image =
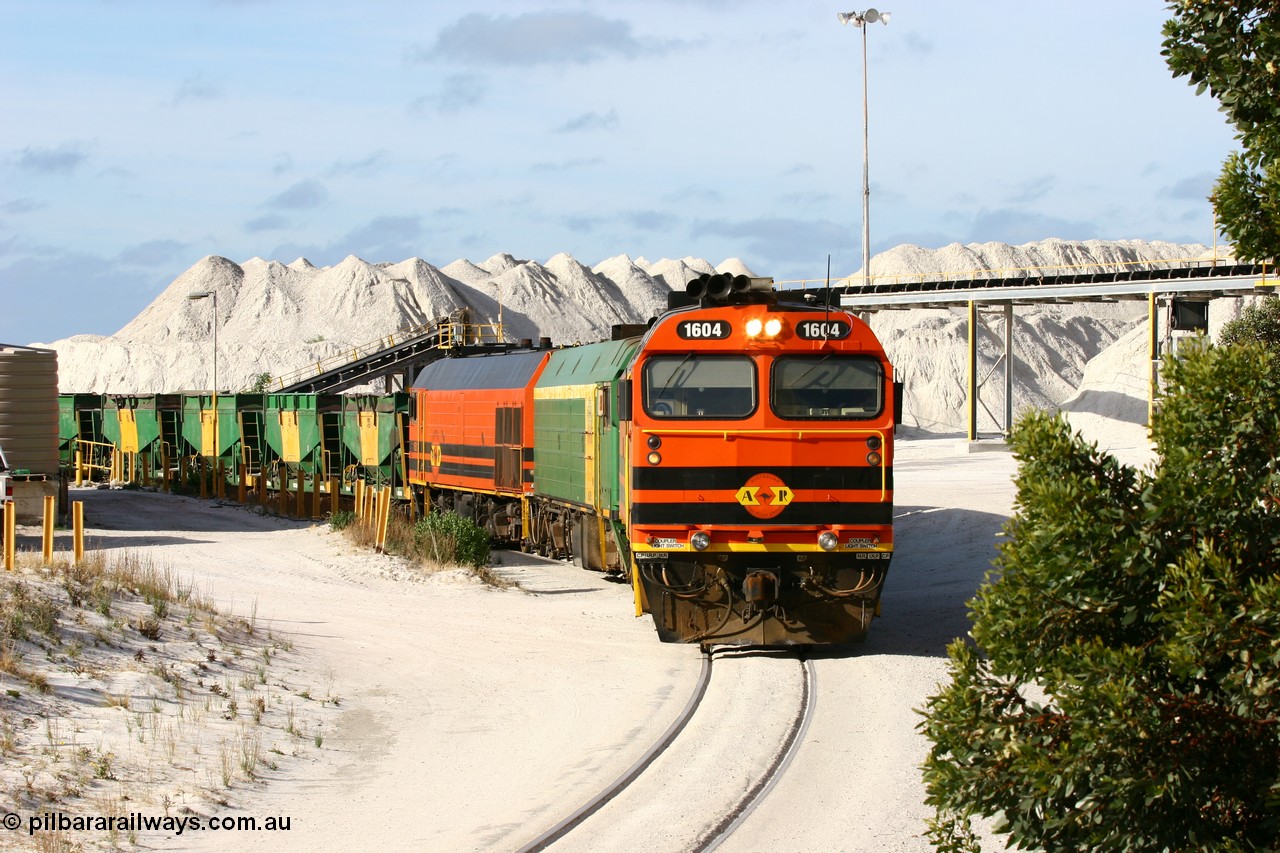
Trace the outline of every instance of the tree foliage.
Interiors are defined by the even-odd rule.
[[[1022,849],[1137,851],[1274,849],[1280,841],[1280,450],[1280,392],[1276,351],[1253,342],[1224,347],[1197,346],[1163,366],[1167,384],[1151,429],[1159,460],[1148,470],[1124,466],[1072,434],[1065,419],[1035,412],[1021,419],[1009,440],[1019,461],[1015,510],[991,573],[971,603],[974,645],[958,640],[949,648],[951,682],[927,702],[921,727],[932,744],[924,769],[929,802],[937,811],[930,834],[940,850],[976,850],[970,818],[988,817]]]
[[[260,372],[254,376],[253,380],[248,390],[251,393],[264,393],[268,391],[273,378],[271,372]]]
[[[1240,317],[1224,324],[1219,334],[1219,342],[1223,344],[1232,344],[1252,341],[1263,344],[1274,350],[1280,351],[1280,299],[1269,298],[1246,306]]]
[[[1164,25],[1163,55],[1175,77],[1186,76],[1198,93],[1210,92],[1235,128],[1243,150],[1228,157],[1214,190],[1213,201],[1219,224],[1242,258],[1260,259],[1280,257],[1280,3],[1275,0],[1174,0],[1168,4],[1173,17]]]

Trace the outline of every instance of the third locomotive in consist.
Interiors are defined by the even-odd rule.
[[[407,449],[409,484],[418,502],[475,519],[500,541],[629,578],[638,612],[651,612],[661,640],[704,644],[825,644],[861,639],[877,611],[892,552],[893,434],[902,395],[880,343],[860,317],[822,304],[782,301],[765,280],[719,275],[698,278],[649,327],[623,328],[613,341],[558,349],[542,348],[441,359],[427,366],[414,382]]]

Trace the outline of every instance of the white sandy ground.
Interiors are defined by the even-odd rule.
[[[426,576],[396,559],[360,551],[325,526],[264,518],[242,507],[138,491],[76,490],[72,497],[85,500],[91,547],[136,549],[195,581],[196,588],[239,615],[256,608],[257,624],[293,641],[288,681],[341,701],[313,711],[326,737],[254,782],[235,780],[221,809],[207,798],[196,804],[198,814],[291,818],[289,832],[139,833],[139,849],[202,851],[424,850],[435,851],[516,850],[617,777],[664,731],[689,698],[700,664],[697,647],[658,643],[649,618],[634,618],[629,587],[563,564],[502,551],[498,570],[522,589],[495,590],[456,570]],[[884,597],[883,614],[862,646],[818,654],[818,711],[794,761],[768,799],[721,850],[925,851],[923,789],[918,770],[928,745],[916,730],[917,710],[945,677],[945,646],[968,631],[965,603],[985,576],[1012,501],[1015,463],[1008,451],[960,452],[958,438],[901,441],[895,468],[897,551]],[[659,801],[650,820],[603,814],[588,836],[569,836],[558,849],[679,850],[662,830],[665,812]],[[737,713],[735,725],[699,729],[724,772],[694,780],[708,801],[733,802],[747,782],[732,761],[737,750],[756,759],[749,714]],[[1122,428],[1100,436],[1133,462],[1146,458],[1142,431]],[[130,808],[155,816],[161,809],[137,797]],[[99,836],[69,836],[87,845]],[[794,702],[789,686],[778,701]]]

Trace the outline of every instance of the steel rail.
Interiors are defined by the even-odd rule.
[[[682,712],[655,744],[651,747],[620,777],[565,818],[524,846],[518,849],[518,853],[538,853],[566,835],[628,787],[661,754],[666,750],[691,720],[705,695],[712,671],[712,659],[709,652],[704,652],[699,678],[692,695]]]
[[[806,660],[801,663],[805,675],[800,707],[781,749],[768,769],[731,812],[705,835],[693,849],[691,853],[704,853],[714,850],[739,828],[742,824],[768,796],[791,763],[804,739],[813,717],[816,704],[816,670],[811,660]]]

